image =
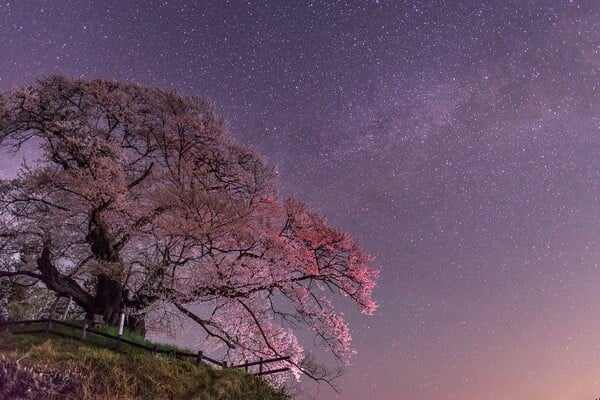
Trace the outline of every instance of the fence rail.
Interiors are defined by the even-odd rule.
[[[57,336],[78,340],[85,341],[89,334],[101,336],[116,342],[116,347],[111,350],[120,350],[123,343],[156,354],[163,354],[188,361],[192,358],[196,364],[200,364],[205,361],[222,368],[244,368],[247,373],[249,367],[259,365],[259,371],[252,374],[258,376],[289,371],[289,367],[270,370],[263,370],[263,366],[270,363],[289,360],[289,356],[275,358],[264,360],[262,358],[257,361],[247,362],[237,365],[228,365],[226,361],[219,361],[204,355],[202,351],[193,353],[176,350],[161,349],[156,345],[150,346],[127,339],[121,336],[115,336],[90,327],[87,323],[82,325],[78,325],[73,323],[47,318],[49,319],[26,320],[18,321],[0,322],[0,330],[7,329],[14,335],[19,334],[38,334],[42,333],[47,335],[51,334]],[[77,335],[55,330],[53,325],[58,325],[74,329],[81,333]],[[22,330],[14,330],[13,327],[20,326],[26,326],[44,324],[40,327]]]

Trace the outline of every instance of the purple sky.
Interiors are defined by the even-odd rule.
[[[347,310],[358,354],[339,382],[345,392],[339,396],[322,386],[316,399],[380,400],[561,399],[588,400],[600,396],[600,201],[600,1],[332,1],[328,2],[282,1],[6,1],[0,2],[0,90],[10,90],[53,72],[85,78],[102,77],[178,89],[181,93],[211,98],[230,125],[231,134],[242,143],[254,147],[278,167],[282,191],[312,205],[332,223],[353,233],[376,258],[382,275],[375,296],[381,307],[372,318]],[[0,159],[0,177],[12,175],[16,160]]]

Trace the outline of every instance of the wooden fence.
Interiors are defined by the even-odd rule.
[[[249,367],[258,366],[258,372],[251,373],[258,376],[289,371],[288,367],[270,370],[264,369],[264,366],[270,363],[289,360],[289,356],[267,359],[260,358],[258,361],[247,362],[237,365],[228,365],[227,361],[219,361],[207,356],[201,351],[194,353],[186,352],[173,349],[163,349],[158,347],[158,345],[150,346],[127,339],[121,336],[114,336],[90,327],[87,323],[81,326],[73,323],[52,319],[43,319],[18,321],[0,322],[0,330],[7,329],[13,334],[39,334],[52,335],[84,341],[85,341],[90,334],[97,335],[106,338],[115,342],[114,346],[106,348],[118,351],[121,347],[124,344],[156,354],[163,354],[199,364],[206,362],[222,368],[244,368],[245,372],[249,372]],[[55,330],[56,325],[62,326],[75,330],[76,334]],[[29,329],[13,329],[18,326],[32,327]]]

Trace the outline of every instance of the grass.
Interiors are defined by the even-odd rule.
[[[184,348],[169,344],[151,342],[136,332],[129,330],[125,327],[122,338],[150,348],[155,348],[160,351],[167,352],[175,351],[194,354],[195,352],[189,349]],[[91,332],[89,327],[85,343],[101,347],[110,348],[116,348],[117,341]],[[82,330],[62,325],[58,323],[53,323],[52,327],[52,331],[72,336],[76,338],[81,338]],[[47,325],[44,321],[24,326],[17,326],[13,327],[14,331],[45,330]],[[94,330],[117,337],[118,335],[118,327],[105,324]],[[134,353],[145,352],[145,350],[127,344],[123,342],[120,347],[120,352]],[[83,328],[84,324],[92,325],[88,320],[65,321]]]
[[[0,335],[0,362],[16,362],[30,368],[45,368],[50,371],[69,371],[78,375],[79,392],[72,397],[85,400],[132,399],[183,399],[212,400],[290,400],[289,396],[269,386],[261,379],[234,369],[217,370],[205,365],[198,366],[188,362],[140,351],[136,352],[118,353],[102,347],[97,344],[51,336],[35,335],[13,335],[3,331]]]

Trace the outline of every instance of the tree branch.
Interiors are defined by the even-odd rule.
[[[52,290],[64,296],[72,296],[73,300],[84,309],[88,310],[93,301],[93,297],[83,290],[75,280],[69,277],[61,275],[57,268],[53,264],[51,258],[51,254],[47,244],[45,244],[43,248],[40,256],[37,260],[38,269],[41,273],[38,278],[46,285],[48,289]]]
[[[178,303],[174,302],[172,304],[181,312],[186,316],[191,319],[195,322],[199,324],[206,332],[209,336],[218,338],[226,344],[228,348],[232,349],[236,347],[231,339],[225,337],[217,333],[212,332],[208,327],[208,325],[213,325],[209,321],[205,321],[187,309],[182,305]]]

